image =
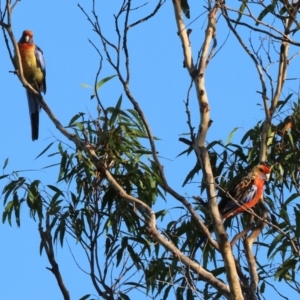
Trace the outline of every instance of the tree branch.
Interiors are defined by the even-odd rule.
[[[50,216],[48,212],[46,214],[46,230],[44,231],[42,226],[40,222],[39,227],[39,231],[41,239],[41,242],[48,258],[49,263],[51,264],[51,268],[46,268],[48,269],[53,273],[57,281],[59,287],[64,298],[64,300],[69,300],[71,299],[68,291],[63,281],[63,279],[60,272],[59,267],[55,259],[53,248],[52,238],[51,233],[51,229],[49,220]]]
[[[173,0],[173,4],[175,12],[175,17],[179,35],[183,49],[183,52],[185,65],[194,82],[199,105],[200,117],[200,123],[197,135],[193,146],[202,167],[204,180],[208,197],[209,208],[211,213],[211,217],[216,233],[217,238],[223,258],[232,299],[243,299],[242,293],[236,270],[234,258],[231,249],[220,215],[218,208],[216,191],[214,185],[215,183],[208,153],[205,144],[207,132],[211,123],[210,116],[210,110],[205,85],[205,72],[207,65],[212,40],[215,40],[216,26],[216,18],[219,8],[219,1],[217,1],[214,7],[210,11],[208,17],[208,22],[200,56],[199,64],[196,71],[192,61],[191,47],[185,25],[182,17],[180,0]]]
[[[204,269],[198,264],[182,254],[177,247],[176,247],[169,241],[164,238],[157,230],[155,214],[144,202],[126,193],[124,189],[117,183],[109,171],[105,170],[105,175],[107,179],[110,184],[119,194],[124,200],[135,204],[138,209],[145,217],[145,221],[148,226],[148,231],[150,235],[169,251],[173,254],[176,259],[181,262],[192,270],[198,274],[199,278],[210,284],[226,297],[229,298],[230,293],[228,287],[209,272]]]

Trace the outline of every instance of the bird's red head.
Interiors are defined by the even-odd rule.
[[[260,172],[261,172],[265,174],[270,174],[271,170],[269,166],[262,164],[257,166]]]
[[[265,175],[265,180],[268,181],[270,177],[271,170],[269,166],[265,164],[261,164],[257,166],[256,166],[254,170],[256,170],[253,172],[257,173],[261,173]]]
[[[33,32],[30,30],[24,30],[21,38],[19,42],[22,43],[33,43]]]

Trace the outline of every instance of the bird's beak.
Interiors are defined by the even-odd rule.
[[[269,181],[270,177],[270,173],[268,174],[266,174],[266,181]]]
[[[27,34],[25,37],[25,41],[27,42],[31,39],[30,38]]]

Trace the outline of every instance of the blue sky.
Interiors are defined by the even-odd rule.
[[[199,193],[197,182],[181,188],[182,183],[187,173],[194,165],[194,156],[175,158],[186,147],[178,141],[180,133],[188,132],[184,103],[190,81],[186,71],[182,66],[182,48],[177,34],[171,1],[167,2],[155,18],[131,29],[128,42],[131,60],[131,90],[144,111],[154,134],[161,139],[156,144],[171,186],[189,197]],[[13,28],[17,41],[25,29],[33,30],[35,43],[43,50],[46,62],[47,74],[47,92],[45,99],[62,124],[67,125],[70,119],[78,112],[90,113],[95,116],[96,101],[89,100],[93,90],[82,88],[81,84],[93,85],[99,62],[99,56],[88,41],[89,38],[102,50],[99,39],[74,1],[45,1],[42,6],[38,0],[20,1],[13,12]],[[234,139],[238,143],[246,131],[265,115],[259,105],[262,101],[256,91],[261,89],[253,64],[240,48],[231,34],[227,41],[208,67],[206,81],[213,123],[209,132],[208,141],[219,139],[225,141],[233,128],[239,127]],[[56,158],[36,157],[49,143],[57,139],[67,142],[65,138],[57,131],[44,112],[41,111],[39,141],[31,142],[30,122],[25,91],[15,75],[9,73],[13,68],[6,50],[3,38],[0,38],[0,49],[1,56],[0,81],[2,99],[1,103],[0,136],[2,143],[0,154],[0,165],[9,157],[9,164],[5,171],[26,170],[23,174],[31,179],[39,179],[45,184],[53,184],[57,178],[57,170],[53,168],[41,170],[46,166],[58,162]],[[22,210],[21,228],[5,224],[0,226],[2,242],[0,261],[1,268],[0,273],[1,284],[0,299],[60,299],[61,295],[53,276],[46,268],[49,264],[44,254],[39,257],[39,237],[36,223],[32,221],[25,206]],[[72,299],[77,299],[88,293],[92,293],[93,289],[87,276],[80,272],[72,259],[66,243],[63,251],[58,245],[56,253],[58,262]],[[97,6],[100,20],[104,25],[104,32],[114,41],[113,15],[117,8],[105,1]],[[116,78],[106,84],[99,92],[105,106],[114,105],[122,92]],[[192,44],[195,55],[203,39],[206,20],[204,15],[192,24]],[[199,119],[196,99],[193,91],[191,97],[191,110],[194,126],[198,126]],[[228,34],[227,26],[220,26],[217,33],[218,45],[222,45]],[[116,74],[105,61],[100,78]],[[79,248],[70,241],[72,250],[84,266],[84,261]],[[195,6],[191,20],[204,12],[203,6]],[[81,3],[89,13],[92,7],[89,1],[85,1]],[[132,16],[132,21],[138,19],[141,13],[146,13],[146,8]],[[124,101],[123,107],[131,108],[129,101]],[[1,180],[0,185],[1,191],[6,181]]]

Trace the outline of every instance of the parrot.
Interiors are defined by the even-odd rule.
[[[256,166],[245,176],[239,180],[233,180],[234,183],[231,187],[227,193],[223,193],[220,201],[218,205],[218,208],[222,219],[225,220],[238,214],[242,213],[255,206],[263,195],[264,185],[268,178],[271,171],[267,165],[261,164]],[[208,238],[203,236],[198,242],[195,248],[196,249]],[[213,227],[212,225],[209,227],[209,231],[213,231]]]
[[[20,54],[23,71],[23,74],[26,80],[34,89],[40,93],[46,93],[46,73],[45,62],[42,50],[38,46],[34,44],[33,39],[33,32],[30,30],[24,30],[21,38],[18,43],[18,49]],[[34,141],[38,139],[39,131],[39,111],[40,109],[39,96],[35,94],[28,90],[26,90],[29,108],[31,123],[32,140]]]
[[[268,176],[271,172],[270,168],[266,165],[261,164],[261,165],[256,166],[244,177],[240,181],[236,181],[234,185],[229,189],[228,193],[222,195],[221,199],[218,206],[221,216],[223,220],[236,215],[243,212],[248,209],[254,207],[263,195],[264,185],[266,180],[268,180]],[[229,194],[234,200],[235,198],[236,202],[231,199],[228,195]]]

